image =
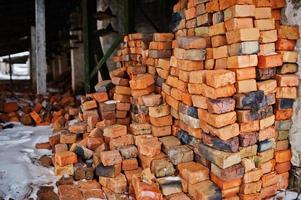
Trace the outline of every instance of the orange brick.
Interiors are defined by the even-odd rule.
[[[237,93],[246,93],[250,92],[255,91],[257,90],[256,81],[255,79],[247,79],[249,80],[245,80],[237,81],[235,84]]]
[[[283,110],[276,110],[275,115],[275,120],[279,120],[277,121],[291,119],[293,114],[293,109],[287,109]]]
[[[172,43],[170,42],[158,42],[152,41],[151,43],[150,41],[149,48],[149,49],[158,50],[172,49]],[[148,62],[147,64],[149,64]]]
[[[259,56],[258,57],[258,67],[261,68],[270,68],[280,66],[282,65],[282,58],[280,54],[273,54],[275,55]]]
[[[104,102],[108,100],[108,94],[105,92],[96,92],[98,93],[94,93],[92,94],[94,99],[98,102]]]
[[[234,85],[228,85],[223,87],[217,88],[213,88],[209,86],[205,85],[207,84],[202,84],[201,87],[201,94],[206,97],[214,99],[225,97],[229,97],[234,95],[236,91],[236,89]]]
[[[267,31],[260,31],[259,43],[260,42],[262,44],[276,42],[277,40],[277,31],[275,30],[269,30]]]
[[[198,109],[198,113],[199,119],[203,119],[205,121],[209,124],[215,127],[219,128],[235,123],[236,119],[236,112],[234,111],[226,113],[220,114],[212,114],[208,112],[207,111],[202,109]]]
[[[218,48],[213,48],[213,58],[215,59],[224,58],[228,56],[228,49],[226,44],[225,46],[217,47]]]
[[[277,190],[277,184],[274,184],[274,185],[266,187],[261,189],[260,195],[262,199],[273,196],[276,194]]]
[[[206,4],[206,11],[210,13],[219,11],[219,1],[217,0],[213,0],[207,3]]]
[[[103,135],[106,137],[111,138],[116,138],[127,134],[127,127],[123,125],[116,124],[114,125],[109,126],[105,128],[104,127],[104,131]]]
[[[281,87],[285,87],[296,86],[296,88],[299,84],[299,79],[297,75],[290,74],[282,75],[278,75],[277,73],[276,77],[277,85]]]
[[[271,173],[263,175],[261,179],[262,181],[262,187],[265,187],[273,185],[277,183],[277,176],[275,172],[271,172]]]
[[[258,90],[260,90],[264,91],[264,94],[267,95],[273,93],[277,92],[276,91],[277,83],[275,80],[267,80],[265,81],[257,82],[257,86]]]
[[[228,58],[227,63],[227,68],[245,68],[250,67],[257,66],[258,62],[257,57],[257,55],[246,55],[244,56],[233,56]]]
[[[258,181],[254,182],[248,183],[243,183],[240,188],[240,193],[243,194],[252,194],[260,192],[262,185],[262,181]]]
[[[292,156],[291,150],[289,148],[288,150],[276,151],[275,154],[275,158],[277,163],[281,163],[290,161],[290,160]]]
[[[260,36],[259,29],[255,28],[248,28],[246,29],[239,29],[227,32],[226,35],[227,40],[228,44],[231,44],[244,41],[253,41],[258,40]]]
[[[224,17],[225,21],[232,18],[237,17],[254,17],[255,15],[255,6],[253,5],[235,5],[229,8],[224,11]]]
[[[130,85],[131,89],[145,89],[152,85],[153,83],[154,85],[154,79],[152,75],[150,74],[139,74],[130,81]]]
[[[290,171],[291,167],[291,165],[290,161],[286,161],[288,162],[277,163],[275,166],[275,169],[278,174],[284,173]]]
[[[292,40],[298,40],[300,36],[299,29],[299,27],[297,26],[283,25],[282,24],[278,30],[278,37],[280,38]]]
[[[134,170],[138,168],[138,162],[136,158],[132,158],[132,159],[123,160],[122,163],[122,170],[128,171],[129,170]]]
[[[159,118],[150,117],[150,121],[152,125],[157,126],[167,126],[172,125],[172,116],[170,115],[166,115],[168,116],[158,117]]]
[[[225,27],[227,31],[231,31],[239,29],[246,29],[253,28],[253,19],[251,18],[234,18],[230,19],[226,21],[225,22]]]
[[[211,43],[212,47],[217,47],[222,46],[227,44],[226,37],[225,35],[214,35],[216,36],[212,36],[211,39]]]
[[[222,190],[224,190],[239,186],[241,185],[242,180],[240,179],[236,179],[229,181],[225,181],[221,180],[218,176],[214,175],[211,171],[210,175],[210,179]]]
[[[246,68],[242,68],[234,69],[229,69],[234,72],[235,72],[236,76],[236,79],[237,81],[251,79],[255,79],[256,77],[256,68],[254,67],[250,67]]]
[[[184,11],[185,15],[185,19],[188,20],[196,17],[196,8],[194,7],[190,7],[192,8],[187,9]]]
[[[254,5],[257,7],[272,7],[272,3],[271,0],[253,0]]]
[[[253,170],[248,172],[244,174],[243,181],[244,183],[248,183],[252,182],[259,181],[262,175],[262,170],[260,169],[255,169]]]
[[[152,135],[156,137],[160,137],[164,136],[171,135],[171,126],[162,126],[160,127],[156,126],[152,126]]]
[[[190,184],[194,184],[205,180],[209,179],[209,169],[198,163],[194,162],[188,162],[184,163],[181,163],[177,165],[177,169],[179,170],[179,175],[184,179]]]
[[[42,121],[41,117],[34,111],[33,110],[30,114],[30,115],[37,125],[38,124],[42,122]]]
[[[251,5],[253,4],[253,0],[219,0],[220,10],[223,10],[232,6],[236,5],[240,5],[240,4],[244,5],[247,4],[251,4]]]
[[[277,188],[279,190],[286,190],[288,188],[289,182],[289,173],[287,172],[279,174],[276,176],[278,177]]]
[[[218,35],[225,34],[226,31],[224,22],[220,23],[213,25],[209,27],[209,36],[213,36]]]
[[[70,151],[66,151],[62,152],[59,152],[55,154],[55,163],[61,167],[71,164],[77,163],[77,155],[74,153]]]
[[[104,151],[100,152],[100,155],[101,161],[104,166],[108,166],[112,165],[119,164],[122,162],[122,158],[118,150],[114,150],[110,151]]]
[[[213,71],[209,70],[205,72],[206,80],[206,84],[212,87],[216,88],[224,86],[235,83],[235,73],[231,71],[227,70],[215,70]]]
[[[271,30],[275,29],[275,23],[274,19],[259,19],[254,21],[255,27],[259,29],[260,31],[264,31]]]
[[[172,33],[154,33],[153,36],[153,41],[160,42],[165,42],[172,41],[174,37],[174,34]]]
[[[160,154],[161,150],[161,142],[157,141],[153,141],[149,142],[148,141],[144,142],[142,144],[138,145],[138,149],[139,153],[145,156],[150,157],[154,157],[156,155]]]
[[[293,51],[295,48],[296,44],[296,40],[292,40],[284,39],[279,38],[276,42],[276,49],[279,50]]]
[[[270,7],[256,7],[255,10],[255,19],[267,19],[272,18],[272,11]]]

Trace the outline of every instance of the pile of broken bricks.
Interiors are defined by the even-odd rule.
[[[85,179],[96,188],[94,196],[85,194],[78,185],[58,186],[60,199],[78,199],[92,197],[112,199],[166,199],[170,200],[187,199],[234,199],[252,200],[272,198],[277,192],[288,187],[291,153],[289,148],[288,133],[293,112],[293,103],[297,96],[297,88],[299,81],[297,75],[297,55],[295,48],[300,33],[297,26],[281,25],[280,20],[280,11],[285,5],[283,0],[180,0],[174,7],[174,15],[181,19],[174,28],[174,33],[134,34],[127,35],[112,60],[118,64],[118,69],[110,72],[111,80],[98,83],[95,87],[96,92],[82,97],[77,121],[60,126],[53,126],[53,132],[46,146],[52,149],[55,174],[59,176],[67,174],[80,183]],[[71,194],[77,194],[76,198]]]
[[[77,102],[74,96],[67,92],[64,94],[60,94],[56,93],[47,95],[34,95],[30,92],[18,93],[14,93],[7,90],[3,90],[0,96],[0,121],[5,122],[19,122],[24,125],[33,126],[43,126],[48,125],[52,123],[58,126],[63,126],[67,121],[72,119],[76,116],[77,117],[79,111]],[[68,108],[74,108],[73,110]]]

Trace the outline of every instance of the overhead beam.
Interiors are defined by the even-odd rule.
[[[40,94],[44,94],[47,92],[46,77],[47,73],[46,52],[46,40],[45,27],[46,29],[45,22],[45,0],[35,0],[35,9],[36,29],[36,61],[37,89],[37,93]]]

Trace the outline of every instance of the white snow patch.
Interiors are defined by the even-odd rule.
[[[48,138],[51,133],[51,130],[49,126],[37,127],[30,127],[17,124],[14,128],[0,131],[0,198],[7,199],[11,198],[16,199],[25,199],[31,197],[36,199],[36,192],[39,186],[44,185],[52,185],[54,186],[57,179],[54,175],[53,168],[46,168],[38,164],[38,159],[43,155],[51,155],[51,151],[47,150],[38,150],[34,148],[36,143],[48,141]]]

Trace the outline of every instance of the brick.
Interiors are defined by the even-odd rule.
[[[289,148],[289,144],[288,140],[281,140],[283,141],[278,141],[276,142],[276,146],[275,150],[278,151],[285,150]]]
[[[295,99],[297,98],[297,88],[295,87],[278,87],[276,90],[276,98],[280,98]]]
[[[198,153],[199,153],[205,157],[205,158],[221,168],[224,169],[233,165],[241,162],[241,158],[239,153],[231,153],[219,151],[205,145],[201,144],[199,146]]]
[[[125,103],[130,103],[130,96],[126,95],[122,95],[115,93],[114,94],[114,95],[113,99],[120,102]]]
[[[214,174],[217,178],[223,180],[221,181],[227,182],[234,181],[234,183],[242,178],[244,173],[244,169],[242,165],[241,164],[237,164],[224,169],[221,169],[221,168],[217,166],[212,163],[211,166],[211,174]],[[227,187],[226,189],[228,189]]]
[[[212,99],[208,99],[207,101],[208,107],[208,111],[211,113],[220,114],[233,111],[235,108],[235,100],[231,98],[221,98],[219,99],[214,100]]]
[[[253,159],[245,158],[242,159],[242,164],[244,168],[245,172],[248,172],[254,169],[255,169],[255,163]]]
[[[271,115],[270,117],[266,117],[266,118],[260,120],[260,128],[261,130],[273,125],[275,121],[275,115]]]
[[[256,68],[254,67],[251,67],[247,68],[243,68],[235,69],[231,69],[231,71],[235,72],[236,76],[236,80],[238,81],[250,79],[255,79],[256,77]]]
[[[224,22],[224,15],[223,11],[218,11],[220,12],[216,12],[212,14],[212,23],[215,24],[219,23]]]
[[[134,176],[132,180],[133,188],[134,188],[135,196],[137,200],[150,199],[155,199],[162,200],[163,198],[160,190],[158,186],[154,184],[149,184],[141,181],[136,177]]]
[[[219,1],[220,9],[223,10],[227,8],[232,6],[237,5],[253,4],[253,1],[251,0],[229,0],[231,1],[227,0],[221,0]]]
[[[211,181],[215,183],[221,190],[225,190],[235,187],[239,186],[241,183],[241,179],[234,179],[229,181],[225,181],[221,179],[213,173],[211,171],[210,175]]]
[[[229,8],[224,11],[224,19],[227,20],[236,17],[254,17],[255,15],[255,6],[253,5],[235,5]]]
[[[238,137],[234,137],[228,140],[222,140],[217,137],[215,137],[205,133],[203,133],[202,136],[203,143],[218,150],[224,151],[227,152],[237,152],[239,149],[239,142]]]
[[[272,160],[270,160],[266,162],[262,163],[260,163],[258,167],[262,169],[263,174],[265,174],[269,173],[273,171],[275,171],[275,165],[276,163],[274,159]]]
[[[268,68],[280,66],[282,65],[282,59],[280,54],[273,54],[275,55],[262,56],[258,56],[258,67],[261,68]]]
[[[42,122],[42,120],[38,113],[37,113],[34,111],[33,110],[30,114],[31,118],[33,119],[36,124],[38,124]],[[4,109],[9,110],[7,108]]]
[[[127,181],[124,175],[123,174],[119,174],[119,175],[113,178],[108,177],[104,177],[100,176],[99,178],[99,182],[103,187],[108,188],[115,193],[121,194],[125,192],[126,192],[127,188]]]
[[[259,52],[259,43],[256,41],[250,41],[248,42],[244,42],[236,43],[229,45],[228,46],[228,52],[230,56],[246,55],[255,54]]]
[[[121,172],[121,164],[113,165],[109,166],[105,166],[101,163],[100,163],[96,166],[95,171],[96,176],[109,177],[113,178],[114,177],[118,176]]]
[[[291,150],[289,149],[281,151],[279,151],[275,152],[275,155],[276,163],[281,163],[290,161],[290,160],[292,156]]]
[[[254,21],[255,27],[259,29],[260,31],[264,31],[271,30],[275,29],[275,23],[274,19],[259,19]]]
[[[166,97],[166,103],[170,105],[171,107],[172,108],[176,110],[178,110],[179,102],[180,101],[178,101],[172,97],[168,95]]]
[[[278,30],[278,37],[283,39],[298,40],[299,38],[299,30],[298,26],[283,25],[282,24]]]
[[[105,128],[104,131],[103,135],[106,137],[112,138],[116,138],[127,134],[127,127],[123,125],[115,124],[116,125],[112,125]]]
[[[204,84],[202,84],[201,87],[201,94],[206,97],[213,99],[215,99],[225,97],[229,97],[234,95],[236,91],[234,85],[228,85],[223,87],[217,88],[216,89],[211,87]]]
[[[240,194],[240,198],[243,200],[260,200],[261,199],[260,194],[261,193],[256,193],[252,194],[244,195],[246,194]]]
[[[263,152],[259,152],[257,153],[257,157],[254,159],[258,159],[257,160],[258,165],[261,165],[259,164],[264,163],[268,161],[273,159],[274,157],[274,149],[270,149],[268,150],[267,150]]]
[[[138,168],[138,162],[136,158],[130,158],[132,159],[123,160],[122,163],[122,170],[126,171],[129,170],[134,170]]]
[[[275,169],[278,174],[284,173],[290,171],[291,167],[291,164],[289,160],[288,162],[278,163],[275,165]]]
[[[276,77],[277,85],[281,87],[289,87],[296,86],[296,88],[299,84],[299,79],[297,75],[289,74],[285,75],[276,75]]]
[[[185,71],[193,71],[200,70],[204,68],[204,63],[201,61],[185,60],[178,60],[177,64],[177,68],[178,68]]]
[[[202,165],[198,163],[192,162],[188,162],[184,163],[179,163],[181,164],[177,165],[177,169],[179,170],[179,175],[187,181],[188,181],[189,184],[193,184],[209,179],[209,172],[208,168],[207,168]]]
[[[154,92],[155,88],[154,85],[152,85],[144,89],[131,90],[131,95],[134,97],[141,97],[145,95],[152,94],[150,93]]]
[[[224,46],[213,48],[213,57],[214,59],[225,58],[228,56],[228,50],[227,45],[224,45]]]
[[[267,19],[272,18],[272,12],[271,7],[256,7],[255,10],[255,19]]]
[[[195,37],[177,37],[177,43],[178,47],[185,49],[202,49],[206,48],[207,44],[207,40],[205,38],[199,37],[193,36]]]
[[[291,119],[293,114],[293,109],[286,109],[284,110],[276,110],[275,115],[275,119],[278,120],[284,120]]]
[[[100,157],[102,162],[104,166],[108,166],[112,165],[119,164],[122,162],[122,158],[118,150],[114,150],[110,151],[106,151],[100,152]]]
[[[257,152],[257,145],[251,145],[253,146],[244,147],[240,148],[240,152],[239,152],[242,159],[245,158],[252,157],[256,156]]]
[[[256,70],[256,79],[259,80],[275,79],[276,73],[276,68],[259,68],[257,69]]]
[[[172,49],[172,43],[170,42],[158,42],[152,41],[151,43],[150,41],[149,48],[149,49],[154,50],[159,50]]]
[[[158,178],[156,181],[159,183],[162,194],[166,196],[169,195],[178,193],[183,191],[182,190],[181,179],[179,177],[175,177],[172,176],[168,177]]]
[[[167,154],[171,162],[175,165],[179,164],[180,163],[188,162],[193,160],[193,152],[188,146],[184,145],[178,145],[180,146],[175,146],[169,149],[168,153]]]
[[[196,107],[204,109],[207,109],[207,98],[203,96],[199,95],[192,95],[191,98],[192,98],[193,106]]]
[[[244,56],[233,56],[228,58],[227,63],[227,68],[245,68],[250,67],[257,66],[258,62],[257,57],[257,55],[246,55]]]
[[[263,175],[261,179],[262,181],[262,187],[266,187],[276,184],[278,180],[277,177],[276,173],[274,172],[271,173]]]
[[[62,185],[58,186],[58,192],[60,199],[65,200],[72,199],[77,200],[81,200],[83,198],[81,193],[80,190],[72,185]]]
[[[179,48],[175,48],[173,52],[176,58],[180,59],[185,60],[200,61],[205,60],[206,50],[200,49],[187,49],[189,50]]]
[[[188,190],[189,190],[188,193],[194,200],[199,199],[222,199],[222,195],[221,192],[214,183],[209,180],[207,180],[191,185],[189,185]]]
[[[226,31],[224,22],[223,22],[221,23],[220,23],[213,25],[209,27],[209,36],[212,36],[225,34]]]
[[[129,82],[130,84],[131,89],[145,89],[152,85],[153,83],[154,85],[154,79],[152,75],[148,74],[140,74],[138,75],[133,79]]]
[[[150,117],[150,121],[152,125],[157,126],[165,126],[172,125],[172,116],[170,115],[166,115],[168,116],[165,116],[157,118]]]
[[[276,42],[277,40],[277,31],[275,30],[270,30],[268,31],[260,31],[259,43],[260,42],[262,44]]]
[[[211,39],[211,43],[212,47],[217,47],[222,46],[227,44],[226,37],[225,35],[214,35],[216,36],[212,36]]]
[[[256,91],[257,90],[256,81],[255,79],[248,79],[250,80],[245,80],[237,81],[235,84],[237,93],[248,93],[254,91]]]
[[[289,174],[287,171],[286,173],[282,173],[277,175],[278,179],[277,186],[277,190],[286,190],[288,188],[289,182]]]
[[[236,119],[236,112],[232,112],[221,114],[214,114],[208,113],[206,110],[200,109],[198,111],[199,118],[204,120],[205,121],[209,124],[215,127],[220,128],[224,126],[229,125],[235,123]]]
[[[154,33],[153,36],[153,41],[159,42],[163,42],[172,41],[174,37],[173,33]]]
[[[249,146],[256,144],[258,136],[259,135],[255,132],[256,133],[252,132],[247,132],[249,133],[241,133],[239,136],[240,146],[244,147]]]
[[[154,107],[149,107],[149,113],[150,117],[159,118],[159,117],[163,117],[169,115],[170,111],[170,107],[168,105],[164,104]]]
[[[259,34],[259,30],[256,28],[248,28],[244,29],[239,29],[227,32],[226,35],[227,40],[228,44],[231,44],[240,42],[251,41],[258,40],[260,36]]]
[[[153,160],[151,163],[151,170],[155,175],[157,177],[172,176],[174,174],[175,170],[172,163],[166,159],[159,159],[157,160]]]
[[[235,124],[231,124],[218,129],[211,126],[208,126],[209,132],[213,135],[218,137],[223,140],[227,140],[236,136],[239,135],[239,127],[237,123],[233,123]]]
[[[205,4],[206,6],[206,11],[210,13],[214,12],[219,11],[219,4],[218,0],[215,0],[211,1]]]
[[[282,55],[282,59],[284,63],[293,63],[297,62],[298,58],[298,53],[295,51],[280,51],[278,52]]]
[[[246,29],[253,28],[253,19],[251,18],[234,18],[230,19],[226,21],[225,22],[225,27],[227,31],[231,31],[241,29]]]
[[[275,93],[276,92],[277,82],[274,80],[267,80],[265,81],[257,82],[257,86],[258,90],[260,90],[264,91],[265,96],[266,95],[271,93]]]
[[[167,196],[167,200],[190,200],[190,199],[186,194],[181,192],[182,193],[178,193]]]
[[[279,38],[276,42],[276,49],[282,51],[280,50],[289,51],[294,51],[296,45],[296,41],[294,40],[283,39]]]
[[[142,143],[144,144],[138,145],[138,149],[139,153],[148,157],[154,157],[156,155],[160,154],[161,148],[161,142],[155,141],[150,143],[150,142],[145,141],[145,142]]]
[[[280,110],[288,109],[293,108],[294,100],[292,99],[277,99],[276,102],[275,109]]]
[[[152,132],[153,136],[157,137],[168,136],[166,135],[171,135],[171,126],[163,126],[159,127],[155,126],[152,126]]]
[[[243,181],[245,183],[249,183],[259,181],[262,176],[262,170],[260,169],[254,169],[254,170],[247,172],[244,174]]]
[[[275,43],[262,43],[264,44],[260,44],[260,50],[258,54],[259,55],[268,55],[274,53],[276,50]]]
[[[209,70],[205,72],[206,80],[206,84],[212,87],[217,88],[225,86],[229,84],[231,84],[235,83],[235,73],[231,71],[227,70]]]
[[[262,199],[263,198],[270,197],[275,195],[277,191],[277,184],[271,186],[269,186],[261,189],[260,195]]]
[[[133,144],[134,142],[133,136],[128,134],[129,135],[124,135],[117,138],[110,139],[109,146],[111,150],[118,149],[121,147]]]
[[[271,127],[268,127],[259,131],[259,135],[258,140],[261,141],[265,141],[263,140],[274,138],[276,136],[275,127],[273,126],[269,126]]]
[[[293,63],[284,63],[282,66],[277,69],[277,73],[280,74],[296,73],[298,71],[297,68],[298,68],[297,64]]]
[[[75,153],[69,151],[65,151],[63,152],[59,152],[55,154],[55,162],[58,166],[62,167],[67,165],[76,163],[77,161],[77,157]]]
[[[240,189],[240,193],[243,194],[252,194],[260,192],[261,190],[262,185],[262,181],[258,181],[250,183],[245,183],[241,185]]]

